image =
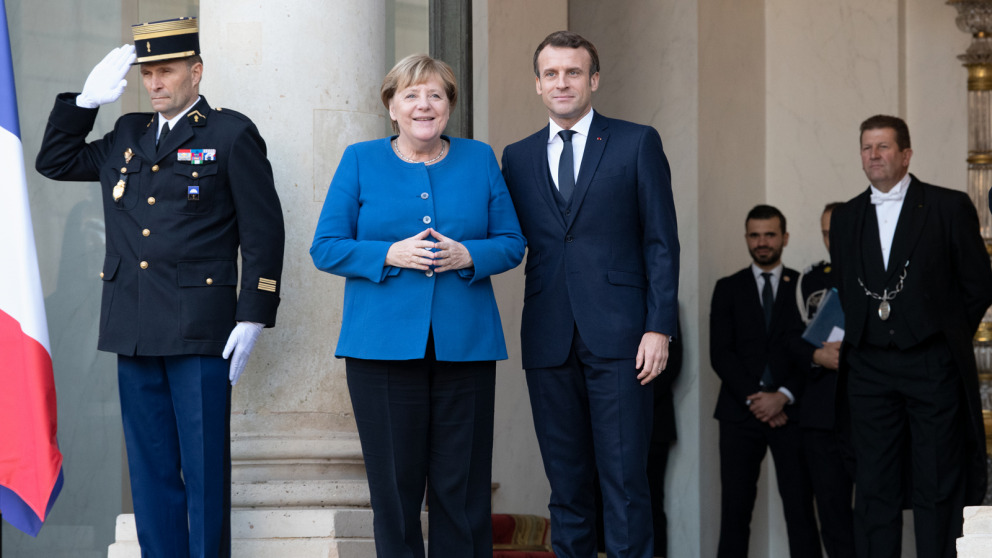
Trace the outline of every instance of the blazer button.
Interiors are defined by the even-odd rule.
[[[120,171],[121,173],[125,173],[127,172],[127,168],[126,167],[122,167]]]
[[[192,174],[193,179],[194,178],[198,178],[198,172],[194,171]]]
[[[570,208],[565,210],[565,215],[568,216],[570,216],[571,212]]]
[[[156,201],[157,200],[153,197],[149,197],[146,202],[150,205],[155,205]]]
[[[150,234],[150,230],[146,228],[142,230],[142,234],[144,237],[148,237]]]
[[[569,235],[565,237],[565,241],[568,243],[574,242],[573,241],[574,239],[572,235]]]
[[[146,261],[141,261],[139,265],[141,269],[147,269],[149,266],[148,262]]]
[[[99,275],[101,279],[104,278],[104,274],[102,271]]]
[[[427,277],[431,277],[434,275],[434,271],[429,269],[429,270],[426,271],[425,274]]]
[[[424,216],[422,220],[423,222],[423,223],[427,224],[431,223],[431,217],[429,216]]]
[[[159,165],[153,165],[151,168],[152,172],[158,172],[160,168]]]
[[[212,285],[213,283],[213,279],[208,277],[206,280],[206,284],[208,285]]]
[[[425,200],[429,198],[429,194],[426,192],[424,192],[419,196],[422,197],[420,198]]]

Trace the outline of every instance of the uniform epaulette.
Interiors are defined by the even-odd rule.
[[[213,110],[214,113],[226,115],[234,116],[244,121],[248,122],[252,121],[247,116],[235,110],[227,108],[221,107],[215,107]]]

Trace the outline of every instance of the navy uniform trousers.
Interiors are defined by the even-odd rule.
[[[230,400],[229,362],[223,358],[203,356],[139,357],[118,355],[118,378],[123,422],[135,515],[139,520],[136,525],[143,556],[186,557],[230,557],[230,504],[231,500],[230,463]]]

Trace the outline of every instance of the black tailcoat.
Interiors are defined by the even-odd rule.
[[[992,267],[983,241],[980,235],[976,209],[965,193],[927,184],[911,176],[892,244],[886,278],[886,287],[894,286],[905,262],[909,262],[903,289],[891,303],[893,316],[897,312],[905,330],[894,333],[901,340],[895,345],[902,349],[904,342],[919,343],[938,335],[943,336],[951,350],[961,379],[962,391],[971,425],[966,434],[970,455],[966,501],[973,505],[983,500],[987,480],[985,438],[972,338],[992,299]],[[838,287],[845,316],[845,338],[843,348],[845,354],[864,345],[869,321],[878,310],[879,302],[866,296],[857,279],[866,277],[863,231],[867,212],[875,209],[870,203],[870,188],[833,211],[831,223],[831,260],[838,278]],[[844,369],[846,358],[842,353],[841,365]]]

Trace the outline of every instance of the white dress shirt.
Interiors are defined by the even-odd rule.
[[[576,132],[571,139],[573,151],[574,175],[576,183],[578,177],[580,166],[594,112],[591,108],[588,113],[584,116],[570,129]],[[562,129],[554,120],[550,120],[548,144],[548,159],[551,176],[556,188],[558,188],[558,168],[564,142],[558,134]]]
[[[910,177],[908,173],[887,193],[883,193],[872,185],[870,188],[877,219],[884,267],[887,271],[890,253],[896,227],[910,181]]]

